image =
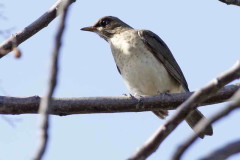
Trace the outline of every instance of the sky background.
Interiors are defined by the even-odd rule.
[[[234,64],[240,57],[240,22],[237,17],[240,13],[240,8],[236,6],[228,6],[216,0],[194,0],[168,1],[164,0],[132,1],[127,0],[115,1],[110,0],[92,1],[78,1],[71,6],[67,22],[67,27],[64,37],[63,47],[61,51],[59,81],[54,97],[81,97],[104,96],[120,96],[125,93],[129,93],[125,87],[113,60],[109,46],[103,39],[92,33],[80,31],[80,28],[94,24],[99,18],[108,15],[117,16],[131,26],[138,29],[148,29],[156,33],[166,42],[182,69],[188,82],[191,91],[200,88]],[[64,159],[77,160],[81,159],[88,160],[123,160],[129,157],[137,148],[143,144],[164,121],[159,119],[150,112],[142,113],[126,113],[73,115],[61,117],[51,115],[50,136],[49,146],[43,160]],[[23,54],[22,59],[15,59],[12,53],[1,59],[0,68],[0,95],[21,97],[37,95],[41,96],[45,94],[54,39],[58,23],[58,18],[47,27],[19,46]],[[23,160],[32,159],[38,144],[39,115],[27,115],[4,115],[0,117],[0,160]],[[0,18],[0,30],[12,29],[10,34],[0,35],[1,42],[10,35],[24,28],[45,12],[56,0],[41,1],[23,0],[19,1],[7,0],[1,0],[0,13],[6,18]],[[239,138],[240,134],[239,122],[240,112],[237,111],[213,125],[214,135],[203,140],[199,139],[189,151],[185,153],[183,159],[199,159],[211,151]],[[156,152],[148,160],[167,160],[177,147],[193,132],[184,121],[165,141]],[[200,110],[208,117],[220,110],[226,104],[219,104],[210,106],[201,107]],[[240,159],[239,154],[230,159],[235,160]],[[13,125],[9,124],[5,119],[9,120]],[[175,112],[171,110],[170,115]]]

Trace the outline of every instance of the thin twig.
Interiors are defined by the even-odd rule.
[[[14,34],[0,44],[0,58],[1,58],[6,55],[13,50],[14,47],[16,47],[29,38],[41,30],[45,27],[58,16],[57,12],[59,7],[62,5],[63,1],[64,0],[58,0],[49,10],[32,23],[20,31]],[[75,2],[75,0],[71,0],[70,3],[71,5],[71,3]],[[13,42],[15,41],[16,43]],[[15,46],[12,45],[14,44]]]
[[[227,115],[236,109],[239,109],[240,107],[240,88],[234,95],[232,99],[234,100],[233,102],[223,109],[215,114],[210,118],[207,120],[202,120],[197,124],[196,128],[196,132],[190,137],[179,147],[178,148],[173,155],[172,160],[179,160],[183,154],[196,140],[198,136],[203,130],[207,128],[207,126],[214,123],[219,120],[223,117]]]
[[[235,5],[240,6],[240,0],[218,0],[229,5],[232,4],[230,5]]]
[[[175,109],[193,94],[193,92],[186,93],[179,93],[167,95],[162,94],[154,96],[148,96],[138,97],[134,98],[126,96],[116,97],[92,97],[70,98],[54,98],[52,101],[50,114],[59,115],[84,114],[95,113],[105,113],[128,112],[133,112],[152,111],[160,109],[164,109],[171,110]],[[40,101],[40,97],[36,96],[23,98],[17,97],[12,97],[0,96],[0,114],[21,114],[38,113],[38,110]],[[227,101],[240,87],[240,84],[225,86],[212,97],[202,103],[199,103],[199,106],[201,106],[219,103]]]
[[[60,51],[62,40],[62,36],[65,28],[65,24],[68,8],[71,3],[71,0],[67,0],[63,1],[62,5],[59,11],[61,11],[62,15],[60,21],[59,28],[58,28],[54,46],[55,46],[53,51],[52,58],[52,64],[50,74],[50,79],[48,89],[46,96],[41,101],[39,109],[39,112],[41,116],[41,124],[40,131],[41,136],[40,139],[40,143],[36,153],[34,156],[34,160],[41,160],[46,150],[46,149],[48,142],[48,137],[49,117],[49,112],[51,109],[51,104],[52,96],[54,92],[54,90],[57,84],[58,63],[58,58],[60,55]]]
[[[227,144],[227,145],[216,150],[205,157],[200,159],[201,160],[225,160],[231,156],[237,153],[240,153],[240,140],[237,140],[229,144]]]
[[[198,91],[193,94],[192,96],[179,106],[177,110],[174,115],[167,120],[165,122],[153,135],[150,139],[146,141],[147,142],[128,159],[135,160],[140,160],[145,159],[149,156],[154,152],[156,151],[159,146],[168,135],[186,118],[188,114],[189,113],[195,108],[202,102],[210,97],[226,84],[227,84],[236,79],[240,78],[240,61],[236,61],[238,62],[229,70],[217,78],[212,81],[207,85]]]

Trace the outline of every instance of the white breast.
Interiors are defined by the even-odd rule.
[[[182,88],[169,74],[164,67],[145,46],[145,45],[140,38],[136,30],[128,30],[111,38],[109,42],[111,46],[112,51],[115,61],[121,72],[121,74],[126,84],[128,89],[134,94],[143,95],[152,95],[157,94],[160,92],[167,92],[165,91],[174,92],[179,92]]]

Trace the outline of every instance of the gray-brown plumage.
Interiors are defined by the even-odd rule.
[[[174,93],[187,92],[189,91],[187,82],[180,68],[168,47],[161,39],[161,38],[152,32],[147,30],[136,30],[131,27],[116,17],[107,16],[102,18],[94,25],[90,27],[81,28],[83,29],[81,30],[94,32],[99,35],[109,43],[119,72],[122,76],[127,87],[133,94],[138,95],[154,95],[165,92]],[[200,111],[196,109],[189,114],[186,119],[187,122],[192,129],[198,123],[200,119],[205,118]],[[208,125],[207,129],[199,136],[202,138],[206,135],[213,135],[212,127]],[[168,110],[159,110],[161,111],[154,112],[158,117],[163,118],[168,115]]]

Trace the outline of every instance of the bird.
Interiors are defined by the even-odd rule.
[[[101,18],[92,26],[81,28],[82,31],[94,32],[109,43],[117,68],[123,79],[126,86],[131,93],[138,96],[147,95],[156,95],[162,93],[180,93],[189,92],[188,84],[181,69],[172,54],[170,50],[163,40],[157,35],[151,31],[142,29],[135,29],[130,26],[118,18],[113,16],[106,16]],[[202,113],[196,109],[189,113],[185,120],[194,131],[194,126],[202,119],[206,119]],[[198,136],[203,139],[206,134],[210,136],[213,134],[213,130],[211,124]],[[168,114],[168,110],[161,109],[158,111],[153,111],[159,118],[164,119]]]

